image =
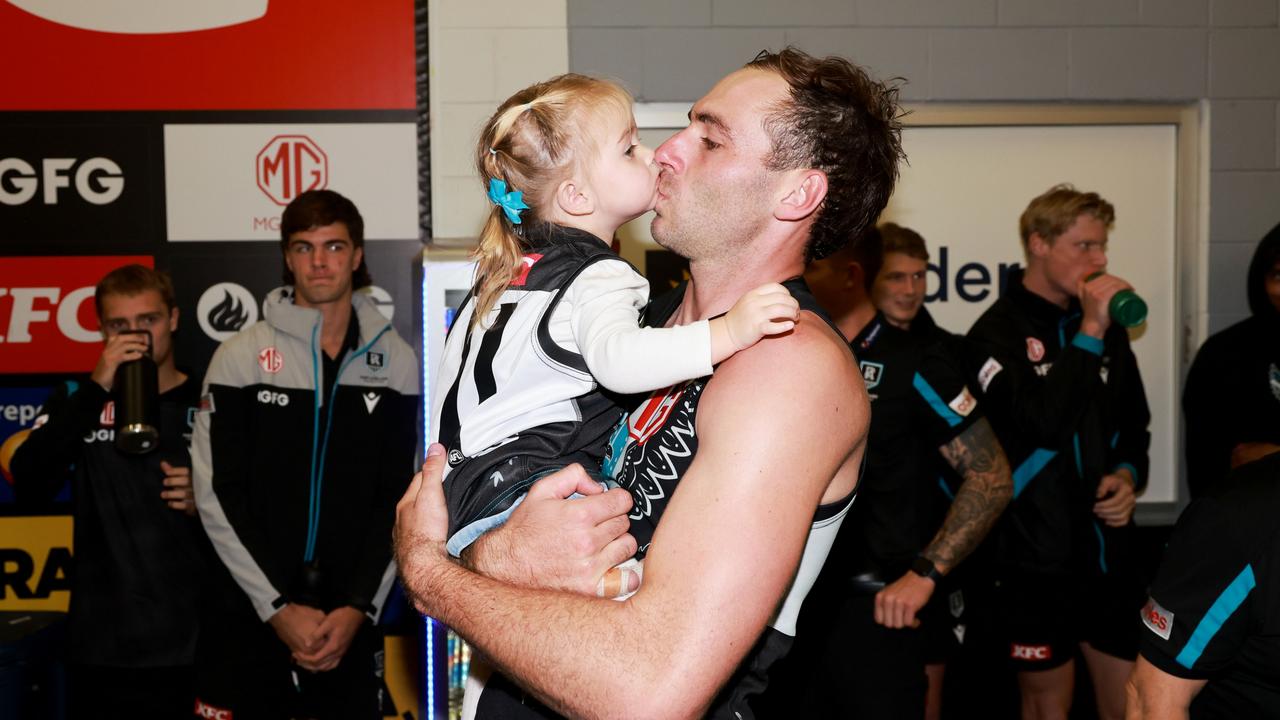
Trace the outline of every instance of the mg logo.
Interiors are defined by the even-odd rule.
[[[281,206],[286,206],[294,197],[305,191],[326,188],[328,183],[328,157],[315,142],[305,135],[280,135],[275,137],[261,149],[256,158],[256,173],[257,185],[272,201]]]

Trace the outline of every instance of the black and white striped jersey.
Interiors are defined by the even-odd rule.
[[[620,394],[651,390],[711,373],[710,327],[706,321],[668,329],[639,328],[638,317],[648,300],[648,282],[591,233],[557,225],[529,225],[523,270],[479,325],[470,327],[475,307],[472,297],[463,302],[444,348],[432,408],[432,439],[446,446],[448,459],[445,480],[452,534],[476,520],[504,512],[526,491],[530,474],[573,462],[598,471],[609,433],[623,415],[618,402]]]

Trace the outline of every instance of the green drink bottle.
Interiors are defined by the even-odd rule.
[[[1118,292],[1111,298],[1108,308],[1110,316],[1113,321],[1127,328],[1135,327],[1144,323],[1148,313],[1148,307],[1144,300],[1133,290],[1127,289]],[[1104,273],[1100,271],[1087,276],[1086,282],[1090,281]]]

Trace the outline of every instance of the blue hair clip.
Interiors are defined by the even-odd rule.
[[[513,224],[517,225],[521,223],[519,211],[529,209],[522,199],[522,191],[514,191],[508,192],[505,181],[497,179],[490,179],[489,183],[488,198],[496,205],[502,208],[508,220]]]

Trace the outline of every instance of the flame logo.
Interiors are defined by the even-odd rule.
[[[208,337],[217,342],[223,342],[258,320],[258,307],[254,295],[241,285],[231,282],[221,282],[210,287],[201,295],[196,308],[196,317],[201,328]]]
[[[219,332],[237,332],[245,326],[248,320],[248,314],[243,305],[237,298],[233,297],[229,290],[224,290],[224,298],[211,309],[206,317],[210,326]]]

